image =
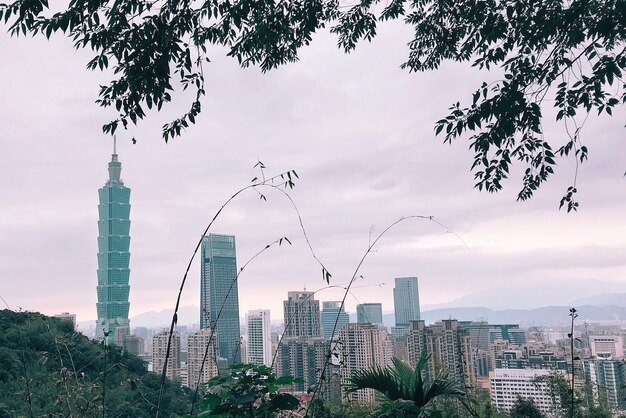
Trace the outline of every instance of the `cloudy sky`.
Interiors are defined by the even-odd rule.
[[[467,100],[475,87],[498,76],[470,69],[468,65],[447,65],[434,73],[410,74],[398,68],[405,56],[409,34],[403,26],[386,25],[372,44],[363,44],[349,57],[337,50],[334,37],[322,32],[301,55],[301,61],[264,75],[257,69],[240,70],[234,61],[217,50],[205,70],[209,80],[199,123],[166,145],[159,135],[162,123],[182,113],[189,103],[183,95],[161,113],[152,115],[137,129],[117,136],[123,181],[131,188],[131,316],[145,311],[172,308],[184,269],[205,225],[225,200],[259,173],[252,167],[258,159],[266,163],[268,174],[294,169],[301,176],[293,193],[313,247],[340,286],[347,282],[374,235],[403,215],[432,215],[457,235],[429,221],[407,221],[393,229],[367,259],[346,306],[352,312],[358,302],[383,302],[383,310],[392,310],[393,277],[418,275],[422,305],[475,306],[523,308],[560,304],[598,294],[626,291],[626,161],[624,157],[624,110],[612,117],[590,118],[581,137],[590,150],[590,161],[580,168],[578,184],[581,209],[572,215],[558,210],[559,199],[574,177],[574,162],[561,160],[555,177],[529,202],[514,201],[522,179],[516,170],[502,193],[491,195],[474,190],[467,140],[444,146],[433,134],[433,125],[454,101]],[[10,306],[52,314],[64,311],[76,312],[80,321],[95,319],[97,252],[97,189],[105,183],[113,141],[100,130],[111,114],[94,105],[99,84],[108,76],[84,70],[90,54],[74,50],[67,39],[14,39],[0,33],[0,144],[2,151],[0,207],[0,294]],[[269,193],[265,203],[253,191],[232,202],[212,231],[236,235],[239,266],[274,239],[287,235],[294,245],[273,248],[249,265],[239,280],[240,311],[269,307],[275,320],[282,315],[282,301],[289,290],[324,288],[318,265],[312,260],[289,202],[278,193]],[[199,261],[195,261],[183,298],[183,305],[199,305]],[[546,136],[558,146],[566,140],[562,123],[546,122]],[[341,289],[327,289],[317,293],[320,300],[341,299]]]

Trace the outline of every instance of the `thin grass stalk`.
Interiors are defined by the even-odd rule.
[[[322,267],[322,273],[330,276],[325,267],[317,257],[312,248],[304,227],[303,221],[293,199],[275,183],[279,178],[284,180],[286,175],[290,180],[281,183],[281,186],[293,188],[295,184],[292,182],[291,173],[297,177],[294,171],[288,171],[283,173],[266,179],[263,170],[264,166],[260,162],[256,165],[260,167],[263,179],[259,181],[255,178],[252,184],[240,189],[225,201],[215,214],[205,229],[196,246],[193,252],[186,269],[180,286],[169,332],[163,371],[162,370],[158,401],[157,405],[156,418],[159,418],[160,411],[162,402],[167,368],[167,363],[169,359],[173,331],[177,321],[177,315],[179,308],[181,298],[189,271],[204,238],[216,220],[229,203],[233,201],[238,196],[247,190],[252,189],[258,192],[263,200],[266,200],[265,196],[256,189],[260,187],[268,187],[280,191],[289,199],[297,214],[303,234],[311,252],[316,260]]]
[[[106,403],[106,384],[107,362],[107,339],[108,333],[105,333],[103,340],[104,358],[103,378],[102,383],[102,418],[106,417],[105,413]]]
[[[67,382],[67,370],[64,365],[64,362],[62,357],[61,352],[58,346],[58,341],[57,336],[52,335],[53,333],[48,323],[47,325],[48,330],[53,337],[54,338],[55,348],[57,352],[61,366],[61,377],[63,381],[64,389],[65,389],[66,405],[68,409],[69,417],[73,416],[72,408],[70,401],[70,394]]]
[[[202,234],[195,247],[184,274],[178,293],[169,333],[168,337],[168,341],[160,385],[159,396],[157,405],[156,418],[159,418],[160,411],[162,402],[165,382],[168,362],[171,348],[172,336],[177,320],[177,315],[179,308],[183,290],[188,276],[188,274],[196,255],[202,243],[203,239],[207,234],[211,227],[228,204],[241,194],[246,191],[262,185],[267,181],[272,181],[280,176],[275,176],[268,180],[263,179],[263,181],[241,188],[228,199],[222,205],[214,215]]]

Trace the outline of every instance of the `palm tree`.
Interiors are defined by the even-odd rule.
[[[350,382],[347,388],[348,393],[363,389],[373,389],[381,393],[389,401],[384,404],[377,416],[429,417],[433,407],[433,400],[440,398],[456,399],[462,403],[472,416],[478,416],[470,405],[470,400],[466,392],[456,379],[450,378],[446,371],[439,371],[433,379],[424,379],[423,375],[429,356],[423,352],[414,370],[407,362],[395,357],[392,359],[393,367],[388,366],[384,367],[376,366],[358,371],[350,378]]]

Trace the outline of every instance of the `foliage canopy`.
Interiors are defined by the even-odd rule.
[[[0,416],[77,416],[89,418],[102,416],[102,381],[104,366],[103,345],[91,340],[74,330],[70,322],[35,313],[0,310]],[[149,372],[140,358],[124,352],[119,347],[111,346],[107,348],[105,408],[105,415],[113,417],[146,417],[155,416],[160,384],[159,375]],[[165,400],[162,405],[162,415],[167,416],[181,415],[189,411],[191,403],[191,392],[178,383],[167,381],[165,387]]]
[[[450,113],[435,124],[435,132],[449,142],[467,134],[474,157],[473,170],[476,188],[490,192],[499,191],[514,162],[524,168],[519,200],[527,200],[553,174],[558,157],[571,156],[579,164],[588,158],[589,151],[579,134],[590,112],[612,114],[614,107],[626,101],[626,86],[622,77],[626,64],[626,0],[389,0],[359,0],[345,4],[335,0],[115,0],[71,0],[68,7],[56,13],[49,11],[48,0],[16,0],[8,4],[0,4],[0,19],[8,23],[12,34],[41,34],[49,38],[54,32],[62,32],[73,39],[76,48],[90,48],[95,54],[87,66],[91,70],[112,68],[113,78],[109,84],[101,86],[97,103],[104,107],[115,107],[119,116],[102,128],[108,133],[144,118],[147,109],[158,109],[171,100],[175,84],[195,91],[195,97],[186,113],[164,126],[162,132],[166,141],[194,123],[201,110],[201,98],[205,93],[203,64],[209,61],[208,45],[224,46],[242,67],[259,66],[263,72],[298,59],[298,50],[309,44],[316,31],[329,25],[338,38],[338,45],[346,52],[352,51],[360,41],[373,39],[381,22],[400,19],[415,32],[408,46],[408,57],[401,67],[413,72],[437,69],[444,61],[470,62],[472,66],[487,70],[497,67],[504,77],[490,84],[484,83],[474,92],[469,105],[457,102],[449,109]],[[544,137],[543,117],[545,100],[551,101],[558,119],[565,123],[566,141]],[[561,201],[568,211],[576,209],[576,176]]]
[[[284,411],[291,411],[300,408],[300,401],[291,394],[279,392],[280,387],[293,384],[297,380],[289,376],[285,376],[278,378],[271,368],[263,365],[243,364],[238,364],[229,367],[229,373],[212,378],[208,383],[208,391],[198,408],[200,417],[220,417],[224,418],[233,417],[273,417]]]

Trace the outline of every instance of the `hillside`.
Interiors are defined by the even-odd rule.
[[[67,416],[102,417],[104,354],[103,344],[92,341],[72,329],[71,323],[37,313],[2,310],[0,314],[0,418],[27,416]],[[116,346],[107,347],[105,398],[106,417],[150,417],[155,415],[161,377],[148,371],[143,361],[137,357],[123,352]],[[190,410],[190,392],[175,382],[167,381],[163,405],[160,416],[171,417],[182,415]]]

